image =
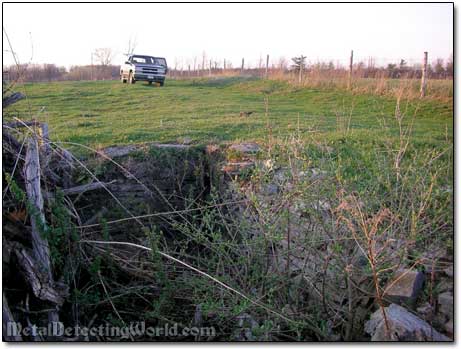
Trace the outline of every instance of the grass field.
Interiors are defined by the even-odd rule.
[[[375,178],[383,173],[377,159],[384,151],[392,158],[397,155],[401,143],[399,124],[395,118],[397,98],[393,97],[354,93],[338,89],[322,89],[300,88],[283,81],[236,77],[184,80],[170,80],[161,88],[142,83],[130,85],[115,81],[81,82],[60,82],[28,84],[24,87],[28,97],[7,110],[6,121],[14,116],[26,119],[34,117],[49,124],[51,137],[54,141],[75,142],[98,149],[114,145],[150,142],[173,143],[188,139],[195,144],[202,144],[244,141],[255,141],[266,144],[269,138],[283,140],[295,135],[309,143],[321,143],[335,150],[325,163],[324,155],[311,151],[309,156],[316,166],[326,163],[332,171],[341,171],[341,176],[350,180],[355,188],[368,188],[375,183]],[[408,166],[424,166],[429,161],[434,170],[444,168],[437,176],[440,187],[452,186],[453,132],[453,106],[449,99],[445,101],[429,98],[423,100],[402,97],[399,107],[403,117],[401,126],[403,134],[409,130],[408,125],[412,125],[408,134],[409,146],[407,150]],[[255,111],[250,117],[240,117],[240,111]],[[85,155],[87,150],[73,147],[74,152]],[[429,160],[430,156],[437,157],[434,161]]]
[[[382,96],[358,94],[337,90],[297,88],[284,82],[239,78],[222,78],[209,80],[168,81],[164,88],[153,87],[143,83],[132,85],[123,84],[117,81],[36,83],[25,86],[28,98],[10,109],[6,117],[15,116],[25,119],[33,117],[49,123],[51,135],[55,139],[82,143],[94,147],[143,142],[175,142],[186,137],[197,143],[204,143],[243,140],[261,140],[266,137],[268,120],[274,136],[283,136],[291,134],[299,129],[301,136],[312,136],[333,141],[343,137],[350,119],[349,137],[366,142],[378,140],[383,137],[383,123],[389,127],[391,133],[398,134],[394,118],[396,99]],[[401,110],[407,114],[406,122],[415,114],[414,135],[417,142],[433,146],[448,138],[452,140],[453,108],[451,103],[429,99],[422,101],[418,100],[402,101]],[[248,118],[238,116],[241,111],[255,111],[253,115]],[[265,115],[265,96],[268,96],[268,119]]]

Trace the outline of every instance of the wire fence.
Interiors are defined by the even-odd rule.
[[[415,78],[420,79],[422,74],[424,59],[420,59],[401,57],[375,57],[371,56],[341,57],[319,57],[299,56],[303,58],[302,68],[306,74],[321,73],[327,78],[336,77],[349,74],[356,78]],[[225,58],[209,58],[205,54],[201,57],[175,58],[169,61],[170,78],[200,77],[222,75],[241,75],[264,76],[297,72],[301,68],[293,62],[298,58],[273,57],[269,55],[247,58],[243,56],[239,63]],[[3,67],[3,80],[14,80],[20,77],[26,82],[52,81],[73,80],[106,80],[119,79],[120,65],[106,64],[75,65],[67,69],[55,64],[22,64]],[[427,79],[453,79],[453,56],[445,59],[439,58],[427,61]]]

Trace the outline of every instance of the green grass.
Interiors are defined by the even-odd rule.
[[[56,140],[78,142],[93,147],[146,142],[175,142],[181,138],[187,137],[198,143],[250,140],[261,141],[267,137],[267,120],[265,114],[264,94],[269,92],[269,120],[274,136],[285,136],[297,132],[298,120],[301,136],[312,137],[334,142],[344,137],[341,123],[352,109],[351,129],[347,137],[365,143],[378,141],[383,138],[383,123],[387,125],[390,136],[398,134],[393,116],[396,102],[395,98],[365,94],[358,95],[346,91],[334,90],[298,88],[287,83],[246,78],[221,78],[208,80],[167,81],[164,88],[153,87],[139,82],[134,85],[123,84],[117,81],[36,83],[24,85],[29,98],[9,108],[5,116],[7,121],[12,115],[27,119],[34,117],[49,124],[51,137]],[[453,139],[453,103],[429,99],[424,101],[416,100],[408,101],[407,120],[415,113],[414,137],[416,143],[432,147]],[[250,118],[239,117],[239,111],[256,111]],[[401,109],[405,110],[406,102],[401,104]]]

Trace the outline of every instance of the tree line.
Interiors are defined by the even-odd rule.
[[[14,81],[20,79],[27,82],[75,81],[82,80],[107,80],[118,79],[120,66],[112,64],[110,59],[103,53],[99,53],[98,64],[72,66],[68,69],[54,64],[27,64],[7,66],[3,66],[3,81]],[[390,63],[385,66],[377,66],[371,57],[368,62],[358,62],[353,64],[353,75],[357,78],[389,78],[393,79],[404,78],[421,78],[421,64],[410,65],[403,59],[395,63]],[[215,61],[209,61],[209,65],[205,63],[185,67],[177,65],[170,67],[170,76],[179,78],[184,77],[207,76],[225,74],[242,74],[257,76],[264,76],[266,69],[264,65],[260,64],[254,67],[246,66],[235,68],[229,62],[222,65]],[[330,76],[345,74],[348,69],[339,65],[335,65],[333,61],[325,62],[308,63],[305,56],[291,58],[291,63],[284,59],[280,59],[277,63],[270,64],[268,68],[269,74],[276,73],[280,74],[298,73],[300,68],[306,75],[313,72]],[[440,58],[428,65],[428,77],[432,79],[452,79],[454,73],[452,56],[445,61]]]
[[[18,66],[15,65],[3,68],[3,80],[15,81],[20,79],[26,82],[43,82],[60,81],[99,80],[108,80],[117,79],[119,76],[120,66],[114,65],[93,65],[71,66],[68,70],[64,67],[53,64],[22,64]]]

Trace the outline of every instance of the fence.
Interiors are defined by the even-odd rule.
[[[200,60],[196,58],[179,61],[175,59],[172,68],[170,63],[169,77],[173,79],[182,79],[202,77],[231,76],[250,76],[264,78],[288,80],[306,86],[340,86],[349,89],[366,86],[363,79],[374,80],[373,91],[385,91],[392,83],[383,80],[392,79],[420,80],[419,90],[420,96],[424,97],[427,93],[429,79],[453,79],[453,61],[452,56],[446,61],[437,58],[432,64],[428,63],[428,53],[424,52],[421,62],[413,59],[391,58],[359,57],[354,56],[354,51],[351,51],[349,57],[337,58],[310,59],[302,55],[289,60],[282,58],[272,60],[269,54],[256,60],[250,61],[243,57],[236,68],[229,60],[206,59],[205,53]],[[29,82],[75,80],[107,80],[119,78],[119,66],[113,65],[96,65],[74,66],[67,70],[63,67],[59,67],[53,64],[25,65],[9,67],[3,70],[3,79],[16,80],[20,78],[24,81]]]

